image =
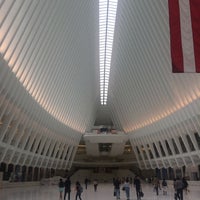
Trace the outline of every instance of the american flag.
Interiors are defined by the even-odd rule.
[[[168,0],[169,12],[170,37],[171,46],[172,68],[172,72],[177,73],[183,73],[187,72],[196,73],[200,73],[200,0]]]

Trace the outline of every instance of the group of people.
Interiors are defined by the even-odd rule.
[[[63,179],[60,179],[58,186],[59,188],[60,200],[62,200],[63,198],[63,194],[64,192],[64,200],[66,200],[66,196],[68,195],[68,200],[70,200],[71,186],[71,182],[70,177],[67,177],[66,181],[64,183]],[[79,197],[79,200],[82,200],[81,195],[83,191],[83,187],[81,185],[79,181],[76,181],[75,187],[76,193],[76,195],[75,200],[77,200]],[[94,181],[94,191],[96,192],[97,190],[98,182],[96,178]],[[84,180],[85,186],[86,191],[88,186],[88,185],[90,181],[88,178],[85,178],[85,182]]]
[[[175,180],[174,178],[174,182],[175,196],[175,200],[183,200],[183,192],[185,189],[186,194],[188,191],[188,184],[186,179],[184,176],[181,180],[178,176]]]
[[[63,179],[60,179],[58,186],[59,188],[60,196],[60,200],[62,200],[63,198],[63,193],[64,191],[64,200],[66,200],[66,196],[68,195],[68,200],[70,200],[71,186],[71,182],[70,177],[67,177],[66,181],[64,182],[63,183]],[[81,194],[83,191],[83,189],[79,181],[77,181],[76,184],[76,197],[75,199],[77,200],[79,197],[79,200],[82,200],[81,195]]]
[[[183,191],[185,190],[186,194],[189,190],[188,189],[188,183],[185,177],[184,176],[181,180],[178,176],[175,180],[174,178],[174,182],[173,184],[175,193],[174,194],[174,199],[177,200],[183,200]],[[154,186],[154,190],[158,196],[159,194],[159,190],[160,188],[160,191],[162,186],[163,194],[163,195],[167,195],[167,182],[164,178],[160,184],[160,181],[156,176],[153,181]]]
[[[130,187],[132,183],[132,182],[129,181],[129,178],[126,178],[126,179],[122,181],[118,178],[114,178],[113,180],[114,190],[114,195],[116,198],[118,200],[120,199],[120,188],[125,192],[127,200],[130,200]],[[188,190],[188,184],[186,178],[179,179],[181,178],[177,177],[178,178],[174,179],[174,185],[173,183],[175,193],[174,196],[175,200],[183,200],[183,191],[185,190],[187,194]],[[62,200],[63,198],[63,194],[64,192],[64,200],[66,200],[66,196],[68,195],[68,200],[70,200],[71,186],[71,181],[69,177],[68,176],[65,182],[63,182],[63,179],[60,179],[58,186],[59,188],[60,196],[60,200]],[[163,178],[162,182],[156,177],[154,177],[153,181],[154,189],[155,193],[156,191],[156,195],[159,195],[159,190],[161,190],[162,188],[163,194],[163,195],[167,195],[167,181]],[[142,192],[141,181],[138,175],[134,179],[133,184],[135,188],[136,192],[137,200],[141,200],[141,197],[143,197],[144,193]],[[81,195],[83,191],[83,189],[79,181],[77,181],[75,187],[76,191],[76,195],[75,200],[80,199],[78,200],[82,200]],[[96,193],[98,184],[97,180],[94,180],[94,190]],[[85,182],[85,189],[87,189],[87,186],[89,181],[86,177]]]
[[[120,186],[122,185],[122,190],[125,192],[127,200],[130,200],[130,188],[131,184],[129,180],[129,178],[126,178],[124,182],[123,182],[118,178],[114,179],[113,178],[114,192],[114,196],[115,196],[117,200],[120,199],[120,188],[121,188]],[[135,185],[137,199],[140,200],[143,195],[141,184],[141,182],[139,176],[136,176],[134,179],[134,183],[133,181],[134,187]]]
[[[94,188],[95,193],[97,191],[98,181],[97,179],[94,179],[94,180],[93,184]],[[90,182],[90,180],[86,177],[84,181],[85,185],[85,189],[87,190],[88,185]]]

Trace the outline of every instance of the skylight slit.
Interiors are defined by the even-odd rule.
[[[100,94],[101,104],[106,105],[107,101],[108,88],[109,82],[110,68],[112,53],[112,49],[114,33],[115,23],[116,13],[118,0],[99,0],[99,52],[100,72]]]

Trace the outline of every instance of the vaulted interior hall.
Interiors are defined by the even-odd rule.
[[[129,177],[131,181],[137,174],[145,187],[145,199],[157,199],[148,181],[157,176],[160,180],[165,179],[170,182],[169,197],[160,196],[160,199],[173,199],[173,179],[177,177],[186,177],[191,187],[190,198],[194,200],[199,198],[197,189],[200,185],[200,47],[200,2],[196,0],[50,0],[0,0],[0,199],[8,200],[19,199],[50,199],[51,194],[55,189],[55,198],[59,198],[57,186],[59,179],[70,176],[73,183],[78,180],[83,184],[86,177],[90,180],[92,185],[95,178],[106,192],[101,192],[102,196],[96,197],[93,193],[83,194],[83,199],[91,200],[95,199],[113,199],[112,181],[114,177],[124,178]],[[23,196],[16,196],[25,186],[28,192]],[[133,188],[131,199],[137,199]],[[47,192],[42,196],[41,187]]]

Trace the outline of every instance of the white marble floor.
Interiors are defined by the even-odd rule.
[[[0,200],[59,200],[59,194],[58,189],[56,185],[52,186],[38,186],[22,188],[16,188],[0,189]],[[84,189],[83,193],[82,194],[82,200],[115,200],[115,197],[113,195],[113,188],[112,184],[101,184],[101,182],[98,186],[97,192],[94,192],[93,187],[93,185],[89,185],[87,190]],[[149,185],[143,184],[144,200],[173,200],[174,198],[174,192],[172,186],[169,186],[167,196],[163,196],[161,189],[158,197],[153,191],[152,186],[153,185]],[[199,200],[200,198],[200,188],[196,187],[190,187],[190,192],[186,196],[184,193],[184,200]],[[135,191],[134,187],[132,187],[131,190],[131,200],[136,200]],[[71,200],[75,200],[75,192],[74,187],[72,187],[71,198]],[[122,190],[121,193],[121,200],[126,200],[125,194]]]

